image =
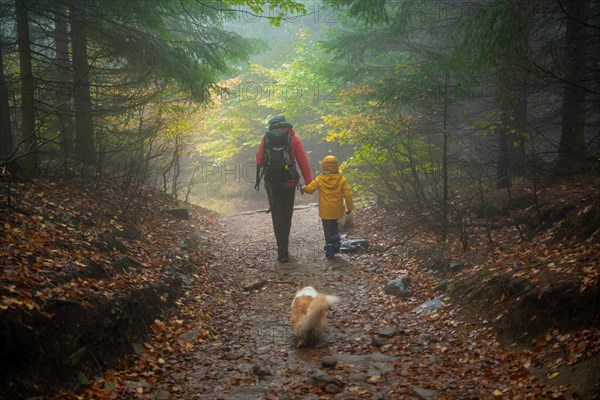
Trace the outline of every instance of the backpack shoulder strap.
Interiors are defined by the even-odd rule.
[[[258,191],[260,186],[260,182],[265,173],[264,167],[265,163],[265,159],[267,152],[267,147],[269,144],[269,136],[267,131],[264,135],[263,140],[263,147],[262,151],[261,164],[263,165],[258,165],[256,171],[256,176],[255,187],[256,191]]]
[[[286,142],[287,149],[290,159],[291,162],[294,163],[292,147],[291,145],[292,137],[291,133],[288,130],[287,132],[287,144]]]

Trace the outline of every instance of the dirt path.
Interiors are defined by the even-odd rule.
[[[282,264],[277,262],[270,216],[261,211],[223,218],[223,238],[217,252],[223,256],[216,260],[212,270],[215,278],[223,282],[219,292],[209,294],[218,311],[213,313],[207,325],[212,327],[210,340],[195,346],[195,354],[189,358],[189,365],[178,365],[178,370],[189,372],[172,376],[170,386],[178,388],[177,396],[183,398],[221,399],[277,399],[318,398],[312,392],[329,393],[330,397],[343,390],[347,382],[334,374],[319,374],[320,364],[319,359],[326,354],[343,354],[364,339],[364,330],[370,328],[361,321],[354,321],[351,313],[344,317],[345,311],[355,306],[354,298],[366,288],[364,274],[354,269],[344,257],[338,256],[333,260],[327,260],[322,249],[322,230],[315,205],[299,206],[294,213],[290,250],[290,262]],[[289,325],[289,307],[298,283],[303,280],[312,283],[318,283],[322,291],[338,295],[343,299],[342,304],[330,313],[330,325],[326,333],[326,342],[318,348],[295,349]],[[354,358],[348,354],[339,358],[338,369],[350,368],[356,372],[353,378],[357,381],[379,380],[382,372],[392,370],[394,358],[377,353],[374,357]],[[150,394],[151,398],[168,398],[168,392],[162,388]],[[365,397],[358,393],[358,387],[354,387],[350,398]],[[365,300],[360,306],[369,308],[369,302]]]
[[[298,350],[294,348],[289,325],[289,306],[299,282],[318,283],[323,291],[337,294],[344,298],[350,297],[344,285],[351,265],[341,257],[331,260],[326,259],[323,252],[322,231],[315,205],[297,207],[294,214],[292,231],[290,237],[290,261],[282,264],[276,261],[276,250],[270,215],[263,212],[251,213],[224,218],[225,229],[224,260],[226,267],[234,267],[232,273],[238,286],[230,293],[232,305],[227,311],[233,323],[234,329],[222,333],[226,348],[225,359],[243,355],[232,368],[242,375],[252,374],[248,380],[239,385],[230,380],[232,386],[222,385],[224,390],[232,389],[225,398],[237,399],[274,398],[297,398],[302,392],[308,378],[314,373],[319,357],[331,350],[331,346],[342,333],[336,323],[338,310],[331,311],[331,322],[327,332],[327,341],[322,348]]]
[[[433,297],[430,279],[425,273],[411,275],[418,293],[407,300],[383,295],[382,288],[387,280],[413,271],[408,264],[382,270],[376,263],[386,255],[370,255],[364,260],[361,255],[339,255],[333,260],[324,259],[322,233],[316,207],[308,206],[295,210],[291,236],[290,262],[280,265],[276,260],[270,216],[262,212],[223,217],[223,236],[214,252],[221,255],[210,268],[213,281],[219,282],[215,293],[192,293],[210,304],[211,312],[204,324],[211,331],[204,340],[196,340],[197,331],[190,327],[190,341],[194,343],[186,359],[177,358],[177,367],[160,379],[161,385],[141,389],[146,398],[159,399],[179,398],[218,399],[418,399],[551,398],[552,390],[539,385],[523,365],[528,361],[501,348],[489,328],[475,328],[455,317],[455,310],[446,306],[434,313],[412,311],[414,307]],[[330,312],[330,325],[326,333],[326,342],[318,348],[295,349],[289,326],[289,306],[300,280],[318,283],[323,291],[340,296],[343,302]],[[321,365],[321,357],[331,355],[338,362],[336,367],[328,370]]]

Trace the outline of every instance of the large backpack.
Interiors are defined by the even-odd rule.
[[[262,171],[265,178],[265,185],[271,185],[276,184],[291,180],[297,180],[299,176],[296,170],[295,164],[292,153],[291,144],[291,134],[288,130],[282,129],[273,129],[265,133],[264,140],[264,147]]]

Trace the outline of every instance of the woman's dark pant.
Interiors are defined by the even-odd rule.
[[[278,188],[272,187],[271,204],[271,215],[279,253],[280,257],[282,253],[287,257],[290,230],[293,213],[295,194],[295,187],[287,188]]]

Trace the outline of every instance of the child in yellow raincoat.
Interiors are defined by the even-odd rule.
[[[338,231],[338,220],[344,216],[344,199],[348,215],[353,209],[353,202],[350,188],[346,180],[339,171],[339,165],[336,156],[329,155],[324,158],[322,163],[323,173],[317,177],[310,183],[301,189],[308,194],[312,194],[315,190],[319,190],[319,215],[322,220],[326,244],[324,248],[327,258],[333,258],[335,253],[339,251],[341,244],[340,237]]]

